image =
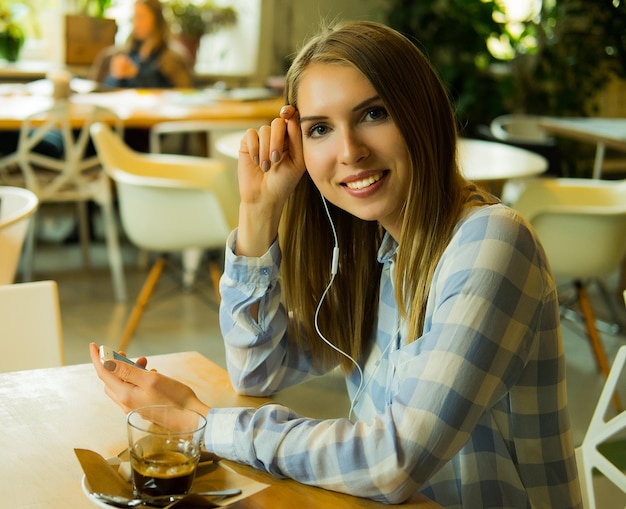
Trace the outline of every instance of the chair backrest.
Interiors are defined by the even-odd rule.
[[[25,189],[13,187],[0,186],[0,285],[13,283],[30,220],[38,205],[38,200],[35,194]]]
[[[583,498],[583,508],[588,509],[596,509],[596,504],[593,477],[593,470],[597,470],[622,491],[626,494],[626,474],[615,465],[599,450],[599,446],[614,439],[626,430],[626,411],[622,411],[617,415],[606,420],[607,412],[612,405],[611,400],[626,366],[626,346],[621,346],[616,356],[586,433],[581,445],[575,450]]]
[[[217,120],[219,121],[201,120],[180,120],[157,123],[150,128],[150,153],[161,153],[165,151],[162,148],[162,138],[167,135],[178,134],[182,134],[187,135],[193,133],[205,134],[205,146],[207,157],[212,155],[213,136],[228,131],[244,129],[251,127],[250,122]]]
[[[90,138],[90,127],[95,121],[112,123],[118,132],[123,133],[123,122],[112,110],[94,105],[73,105],[67,101],[59,101],[48,109],[32,114],[25,119],[21,126],[17,151],[17,161],[23,174],[26,187],[36,193],[41,200],[53,199],[61,193],[66,193],[66,198],[70,200],[88,196],[87,181],[84,173],[99,166],[99,161],[97,155],[88,153],[88,146]],[[73,125],[71,119],[71,108],[80,108],[86,117],[77,130]],[[45,140],[54,144],[56,154],[41,153],[40,143]],[[48,171],[44,179],[36,173],[35,168]]]
[[[539,123],[541,119],[540,116],[521,114],[508,114],[496,117],[490,124],[490,130],[493,136],[499,140],[522,143],[548,144],[553,142],[553,138],[548,135],[541,127]]]
[[[117,187],[122,224],[128,237],[140,248],[156,251],[178,251],[191,248],[222,248],[225,244],[226,238],[237,222],[238,196],[223,162],[217,160],[190,156],[162,154],[144,154],[133,151],[106,124],[96,123],[91,128],[92,136],[103,166],[108,175],[115,181]]]
[[[40,281],[38,282],[0,285],[0,372],[59,366],[63,364],[63,345],[61,320],[57,286],[54,281]]]
[[[542,242],[553,271],[557,275],[578,279],[602,277],[618,268],[626,251],[626,180],[616,181],[555,178],[537,178],[507,182],[503,190],[503,200],[519,211],[529,220]]]

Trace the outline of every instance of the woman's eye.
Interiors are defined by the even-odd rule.
[[[328,133],[329,130],[328,127],[322,124],[317,124],[313,126],[307,131],[307,136],[310,138],[314,138],[323,136]]]
[[[387,118],[388,116],[386,109],[381,106],[379,107],[375,107],[367,110],[365,116],[367,120],[374,121],[382,120]]]

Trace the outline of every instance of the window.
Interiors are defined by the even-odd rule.
[[[231,0],[222,4],[230,5],[237,11],[237,24],[233,27],[203,36],[197,57],[196,72],[213,75],[248,76],[255,74],[258,70],[260,47],[260,37],[262,13],[262,0]]]

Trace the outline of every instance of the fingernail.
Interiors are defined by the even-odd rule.
[[[108,370],[109,371],[115,371],[116,366],[114,362],[110,360],[108,360],[103,363],[104,368]]]
[[[259,165],[259,156],[254,156],[253,160],[256,165]]]
[[[280,114],[283,115],[288,113],[290,107],[288,106],[283,106],[280,111]]]
[[[263,172],[265,172],[269,171],[270,167],[271,166],[269,161],[265,160],[261,163],[261,168]]]
[[[274,151],[273,151],[271,155],[271,159],[273,163],[277,163],[280,159],[280,153],[276,150]]]

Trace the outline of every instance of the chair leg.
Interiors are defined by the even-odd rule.
[[[128,320],[117,350],[125,351],[139,322],[145,308],[158,281],[163,270],[166,260],[165,256],[161,256],[154,264],[143,286],[139,296]]]
[[[614,297],[610,294],[604,281],[600,278],[597,278],[596,284],[600,294],[604,301],[611,315],[612,323],[608,323],[598,320],[597,321],[597,325],[599,329],[612,334],[616,334],[625,329],[624,325],[620,320],[619,314]]]
[[[79,239],[81,246],[81,253],[85,269],[90,269],[89,240],[89,222],[88,217],[87,202],[82,200],[77,202],[79,233]]]
[[[112,206],[110,201],[100,202],[101,212],[102,210],[109,262],[115,297],[118,302],[123,302],[127,300],[127,295],[123,264],[117,228],[116,229],[115,219]]]
[[[595,316],[584,286],[581,281],[576,281],[575,284],[578,294],[579,304],[585,321],[587,334],[599,370],[605,378],[608,378],[610,367],[601,339],[597,330]],[[613,396],[613,402],[617,411],[620,412],[622,407],[617,392]]]
[[[195,248],[184,249],[182,253],[183,275],[183,286],[185,290],[189,290],[192,288],[195,281],[198,267],[203,254],[203,249]]]
[[[23,253],[22,278],[22,282],[29,282],[33,280],[34,253],[36,232],[36,223],[39,216],[37,211],[31,217],[28,225]]]

